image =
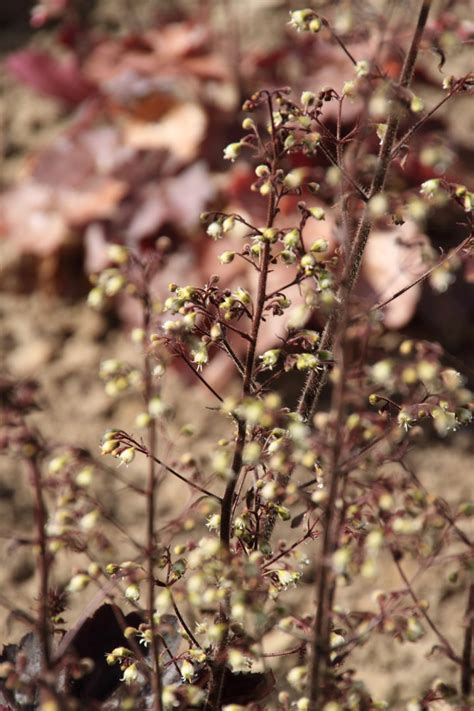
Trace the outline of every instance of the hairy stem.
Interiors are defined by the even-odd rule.
[[[149,455],[148,460],[148,474],[146,503],[146,548],[147,582],[147,602],[149,622],[151,634],[151,654],[153,670],[151,677],[153,696],[153,711],[162,711],[162,688],[159,641],[154,617],[155,603],[155,577],[154,573],[156,549],[155,516],[157,485],[155,458],[157,443],[156,423],[152,418],[147,429]],[[144,360],[145,401],[148,406],[153,394],[153,387],[150,358],[146,354]],[[147,299],[144,307],[145,317],[145,331],[149,332],[151,316],[151,310]]]
[[[337,549],[342,521],[342,517],[337,507],[337,501],[340,497],[342,474],[340,466],[345,408],[344,403],[344,395],[346,378],[343,346],[341,343],[341,366],[337,383],[333,393],[331,409],[331,419],[334,429],[333,439],[331,447],[328,488],[328,497],[323,528],[323,539],[316,585],[315,597],[316,613],[312,642],[309,679],[309,707],[311,711],[321,708],[324,702],[328,700],[326,690],[331,661],[330,654],[330,645],[332,613],[335,591],[335,573],[332,566],[332,556]]]
[[[462,657],[461,680],[461,691],[466,711],[472,701],[471,695],[473,690],[472,677],[474,672],[473,665],[473,651],[474,629],[474,583],[470,585],[468,596],[468,600],[466,612],[465,630]]]
[[[46,524],[47,514],[43,494],[41,470],[37,458],[33,457],[27,460],[27,467],[35,498],[35,519],[37,535],[37,556],[39,576],[38,605],[39,603],[37,626],[42,655],[42,673],[48,672],[51,665],[51,648],[48,600],[50,557],[47,547]]]

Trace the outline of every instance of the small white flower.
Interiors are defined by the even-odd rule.
[[[214,531],[218,531],[220,527],[221,519],[220,515],[218,514],[213,514],[208,517],[207,521],[206,526],[211,532]]]
[[[356,62],[355,68],[355,72],[357,77],[364,77],[368,75],[370,70],[370,66],[368,61],[366,60],[358,60],[360,61]]]
[[[264,352],[259,358],[261,360],[264,367],[272,370],[277,363],[282,349],[272,349]]]
[[[217,221],[213,221],[208,225],[207,229],[207,233],[213,240],[217,240],[222,238],[224,231],[221,223]]]
[[[181,665],[181,675],[185,682],[191,682],[194,676],[195,671],[194,667],[192,663],[185,659]]]
[[[438,190],[440,186],[440,180],[435,178],[434,179],[430,179],[422,183],[420,187],[420,193],[426,197],[431,199],[435,195]]]
[[[276,571],[279,585],[283,588],[286,588],[292,585],[295,585],[298,580],[301,576],[301,573],[294,571],[282,570]]]
[[[143,678],[138,669],[136,663],[132,663],[132,664],[126,667],[124,671],[121,679],[124,683],[128,685],[139,681]]]
[[[414,424],[414,420],[409,413],[402,409],[398,414],[397,419],[399,426],[406,431]]]
[[[128,465],[134,460],[135,456],[135,448],[131,447],[129,447],[125,449],[120,453],[119,457],[122,463],[124,463]]]

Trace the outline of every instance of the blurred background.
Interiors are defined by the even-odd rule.
[[[257,89],[291,86],[296,97],[304,90],[318,91],[328,85],[339,91],[354,72],[349,61],[325,30],[316,36],[298,35],[287,27],[288,13],[302,4],[289,0],[72,0],[3,0],[0,6],[0,270],[0,367],[13,378],[39,378],[42,390],[42,409],[34,417],[46,437],[95,449],[105,428],[131,426],[138,408],[132,394],[111,401],[97,375],[100,362],[106,358],[137,359],[137,351],[128,334],[139,323],[131,302],[121,298],[102,313],[86,306],[90,275],[108,265],[107,244],[120,243],[146,254],[167,238],[167,264],[155,279],[157,299],[170,282],[200,284],[218,270],[216,245],[206,238],[198,214],[210,208],[241,212],[258,225],[264,218],[264,204],[249,190],[254,177],[250,157],[231,165],[223,161],[223,147],[241,137],[242,102]],[[390,332],[436,340],[446,349],[450,366],[461,370],[473,384],[474,263],[453,259],[423,284],[411,290],[385,310],[385,326]],[[453,250],[466,235],[464,215],[442,201],[430,205],[414,200],[402,227],[377,226],[368,248],[358,295],[362,305],[371,305],[409,284],[426,265],[414,263],[410,245],[425,244],[430,259]],[[444,106],[415,137],[414,150],[394,169],[389,187],[402,195],[425,180],[441,176],[472,189],[474,116],[468,96],[458,96]],[[325,15],[357,59],[376,58],[386,75],[396,77],[402,63],[407,19],[414,16],[418,2],[343,1],[307,3]],[[413,88],[428,109],[443,97],[442,80],[451,75],[460,76],[472,68],[472,24],[469,20],[469,2],[435,1]],[[474,462],[472,438],[466,429],[449,442],[435,439],[413,457],[422,479],[440,495],[457,501],[469,497],[469,472]],[[384,640],[384,652],[362,649],[363,671],[373,691],[395,699],[410,696],[404,687],[407,671],[429,648],[413,651]],[[0,508],[3,531],[31,525],[32,509],[28,488],[20,486],[15,464],[0,460]],[[29,552],[19,548],[0,572],[2,593],[28,604],[33,588],[34,562]],[[176,409],[172,427],[178,430],[203,396],[177,373],[171,373],[168,388]],[[320,199],[329,209],[335,201],[328,166],[320,157],[306,166],[321,185]],[[133,531],[141,531],[139,512],[108,491],[111,509]],[[435,602],[445,623],[460,600],[446,583]],[[197,420],[193,451],[206,450],[207,413]],[[346,103],[345,130],[355,123],[362,109],[359,99]],[[335,240],[337,217],[330,212],[326,224],[318,226],[318,235]],[[438,662],[425,661],[414,687],[432,678]],[[243,266],[224,272],[230,283],[245,283],[248,277]],[[158,515],[169,516],[173,485],[161,496]],[[227,381],[226,363],[213,366],[218,383]],[[289,201],[282,219],[289,225],[298,209]],[[270,347],[275,334],[263,332],[262,347]],[[369,178],[374,163],[367,161],[359,170]],[[329,106],[324,116],[329,125],[336,120]],[[175,457],[189,445],[177,441]]]

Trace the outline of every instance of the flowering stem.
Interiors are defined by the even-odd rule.
[[[268,273],[271,254],[271,246],[269,241],[265,241],[260,257],[258,285],[248,348],[245,363],[242,386],[242,397],[249,395],[251,391],[257,344],[263,311],[265,305]],[[229,550],[231,531],[231,523],[234,493],[242,466],[242,458],[246,432],[245,422],[239,419],[236,443],[231,469],[231,475],[226,487],[222,502],[221,513],[220,540],[225,549]],[[277,196],[273,187],[269,196],[267,213],[266,228],[272,228],[276,215]],[[268,99],[272,134],[273,159],[271,171],[274,175],[276,168],[276,132],[273,121],[273,109],[270,95]]]
[[[421,614],[438,639],[447,656],[453,661],[459,665],[461,660],[460,660],[447,639],[438,628],[428,614],[424,606],[420,601],[411,584],[402,566],[401,565],[399,556],[394,548],[390,546],[390,550],[393,560],[410,596]]]
[[[169,590],[170,594],[171,602],[175,613],[179,621],[185,632],[194,646],[198,649],[202,648],[190,629],[180,611],[177,605],[171,590]]]
[[[271,254],[271,246],[269,241],[265,239],[260,256],[257,293],[253,312],[251,329],[242,382],[242,396],[246,397],[251,393],[258,337],[266,298],[267,281]],[[221,506],[220,541],[224,551],[229,555],[235,491],[242,467],[246,433],[246,422],[241,418],[237,419],[237,434],[230,476],[226,486]],[[228,641],[228,631],[227,629],[220,642],[217,654],[217,664],[214,674],[207,707],[214,708],[220,708],[225,672],[224,652]],[[275,174],[277,162],[277,138],[273,118],[272,95],[268,95],[268,102],[272,132],[272,143],[273,157],[271,169],[271,174]],[[266,224],[266,228],[272,228],[277,212],[277,200],[276,190],[272,187],[269,197]],[[229,597],[221,607],[221,618],[226,624],[229,617]]]
[[[268,271],[270,256],[270,243],[265,241],[261,256],[257,297],[252,321],[251,336],[247,353],[243,378],[242,391],[243,397],[250,395],[258,336],[265,300]],[[235,449],[231,469],[231,475],[225,490],[222,502],[220,534],[220,539],[223,546],[228,550],[230,544],[232,511],[234,494],[242,466],[243,449],[245,444],[246,428],[245,422],[239,418]],[[269,207],[269,217],[266,225],[271,228],[275,216],[274,211],[274,197],[272,192]]]
[[[336,508],[336,502],[339,495],[341,476],[339,465],[342,439],[344,408],[344,362],[343,358],[338,382],[333,392],[334,436],[329,470],[328,495],[319,573],[316,588],[316,614],[311,653],[308,694],[310,711],[319,711],[328,699],[328,685],[331,661],[330,654],[330,640],[332,613],[335,593],[335,574],[331,564],[332,557],[337,547],[342,520]],[[360,270],[362,258],[372,226],[371,214],[367,203],[351,245],[337,295],[337,306],[332,312],[326,324],[320,343],[321,350],[332,350],[338,338],[344,337],[347,323],[349,300]],[[388,119],[386,134],[381,146],[374,176],[369,194],[369,200],[382,191],[391,162],[391,154],[396,137],[400,119],[395,97]],[[431,0],[423,0],[410,47],[400,76],[399,87],[406,88],[410,84],[421,39],[427,19]],[[327,368],[311,372],[308,377],[298,407],[298,412],[307,421],[312,420],[327,373]],[[343,218],[347,218],[343,204]]]
[[[359,274],[362,258],[372,227],[372,220],[368,204],[366,205],[356,232],[337,294],[337,305],[329,317],[321,337],[320,346],[321,350],[332,350],[339,332],[341,319],[347,308],[353,288]],[[400,110],[394,97],[388,119],[386,132],[381,146],[373,179],[368,198],[370,199],[382,192],[392,160],[392,152],[396,137],[400,119]],[[400,88],[408,88],[411,82],[415,64],[432,0],[422,0],[418,19],[409,50],[406,56],[398,84]],[[306,381],[297,410],[306,421],[310,421],[316,409],[320,394],[327,377],[327,367],[311,372]]]

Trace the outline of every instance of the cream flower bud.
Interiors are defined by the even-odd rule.
[[[325,211],[320,207],[313,207],[309,209],[309,211],[312,217],[318,221],[325,220]]]
[[[355,68],[355,72],[357,77],[364,77],[368,75],[370,70],[370,66],[368,61],[366,60],[358,60],[360,61],[356,62]]]
[[[229,216],[225,219],[224,220],[222,224],[223,232],[226,233],[228,232],[234,227],[235,223],[235,218],[232,214],[231,216]]]
[[[313,242],[310,248],[310,251],[313,252],[318,253],[322,253],[327,251],[329,247],[328,241],[325,239],[321,238]]]
[[[141,412],[136,416],[135,421],[135,425],[139,428],[146,428],[150,423],[152,418],[151,417],[149,413],[145,412]]]
[[[307,108],[312,105],[315,101],[316,100],[316,96],[313,92],[309,91],[303,91],[301,95],[301,102],[304,107]]]
[[[224,159],[229,160],[233,162],[236,160],[240,153],[242,148],[241,143],[237,142],[229,144],[225,147],[224,152]]]
[[[101,287],[94,287],[89,293],[87,298],[87,302],[89,306],[95,309],[99,309],[103,307],[106,301],[104,292]]]
[[[410,108],[413,113],[420,113],[424,108],[424,103],[421,98],[417,96],[413,96],[410,103]]]
[[[68,587],[67,585],[67,590],[72,593],[80,592],[86,588],[90,582],[90,577],[84,573],[80,573],[73,576],[69,582]]]
[[[107,248],[107,255],[110,261],[116,264],[120,265],[125,264],[128,260],[128,253],[127,249],[123,246],[118,244],[110,244]]]
[[[259,164],[255,169],[255,174],[259,177],[265,177],[269,175],[270,174],[270,170],[268,166],[264,164]]]
[[[226,251],[224,252],[218,256],[218,259],[222,265],[223,263],[224,265],[229,264],[234,260],[235,256],[235,252],[231,251]]]
[[[119,457],[123,463],[127,465],[131,463],[134,459],[136,450],[132,447],[129,447],[125,449],[120,453]]]
[[[105,455],[113,453],[115,449],[119,446],[119,442],[116,440],[111,439],[104,442],[101,447],[101,455]]]
[[[139,600],[140,598],[140,589],[138,584],[136,583],[130,583],[132,584],[128,585],[125,591],[125,597],[129,600],[135,602]]]

